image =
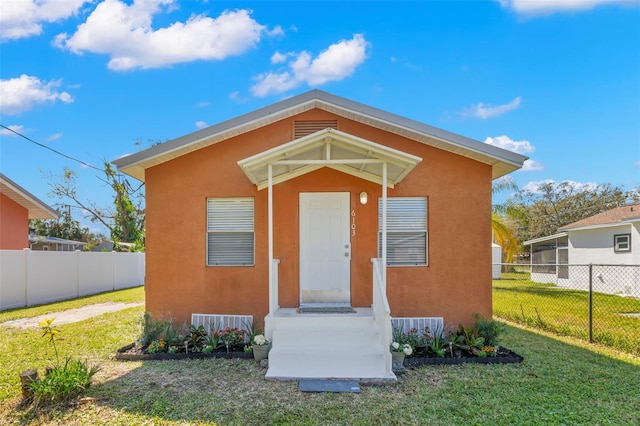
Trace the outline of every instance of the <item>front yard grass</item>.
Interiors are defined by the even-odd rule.
[[[216,359],[168,361],[120,362],[109,359],[116,349],[134,340],[139,330],[142,307],[107,314],[75,324],[61,325],[60,356],[68,355],[100,362],[102,369],[85,395],[97,398],[91,403],[37,411],[20,404],[18,374],[26,368],[37,367],[41,371],[54,356],[38,329],[16,331],[1,328],[5,344],[0,346],[0,371],[4,385],[0,391],[0,424],[57,424],[74,425],[97,424],[121,425],[140,424],[193,424],[250,425],[295,424],[315,425],[334,424],[376,425],[386,424],[431,424],[435,425],[474,424],[508,425],[517,424],[638,424],[640,420],[640,359],[621,356],[600,347],[595,350],[580,341],[567,338],[556,339],[510,325],[502,340],[505,346],[524,356],[522,364],[440,366],[411,369],[393,386],[363,386],[361,394],[302,393],[297,391],[297,382],[276,382],[263,380],[265,371],[252,361]]]

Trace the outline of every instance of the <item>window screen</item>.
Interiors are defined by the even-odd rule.
[[[254,198],[209,198],[207,202],[207,266],[254,266]]]
[[[427,265],[427,201],[426,197],[404,198],[387,198],[387,264],[391,266],[422,266]],[[379,241],[378,246],[380,257],[382,252],[382,198],[379,198]]]

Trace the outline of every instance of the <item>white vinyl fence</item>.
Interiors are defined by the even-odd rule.
[[[0,310],[34,305],[75,298],[98,293],[143,285],[145,269],[145,253],[95,252],[70,252],[36,251],[25,249],[23,250],[0,250]]]

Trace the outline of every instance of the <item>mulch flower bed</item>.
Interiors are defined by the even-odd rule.
[[[498,347],[495,356],[489,356],[481,357],[462,354],[461,356],[456,356],[452,357],[447,355],[443,357],[438,357],[431,353],[422,356],[418,354],[415,356],[405,358],[405,365],[415,367],[426,365],[452,365],[468,363],[487,364],[494,364],[517,363],[522,362],[524,358],[520,355],[504,347]]]
[[[186,353],[182,352],[172,353],[146,353],[142,351],[132,343],[120,349],[116,352],[115,359],[122,361],[172,360],[187,359],[226,358],[253,359],[253,355],[251,352],[218,350],[211,353],[194,352]],[[418,355],[405,358],[405,366],[417,367],[424,365],[453,365],[467,363],[490,364],[519,363],[525,359],[520,355],[504,347],[499,347],[495,356],[488,356],[484,357],[470,356],[450,357],[452,356],[437,357],[432,354],[424,355],[416,354]]]
[[[115,359],[122,361],[136,361],[159,360],[199,359],[212,358],[224,358],[229,359],[234,358],[249,359],[253,359],[253,353],[234,350],[227,352],[226,349],[218,350],[210,353],[196,352],[191,352],[187,353],[183,352],[169,353],[164,352],[158,353],[148,353],[144,352],[133,343],[121,348],[116,352]]]

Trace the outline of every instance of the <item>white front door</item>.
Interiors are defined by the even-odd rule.
[[[351,253],[350,230],[350,194],[345,191],[335,193],[300,193],[300,297],[301,305],[316,304],[332,304],[350,305],[350,267]]]

